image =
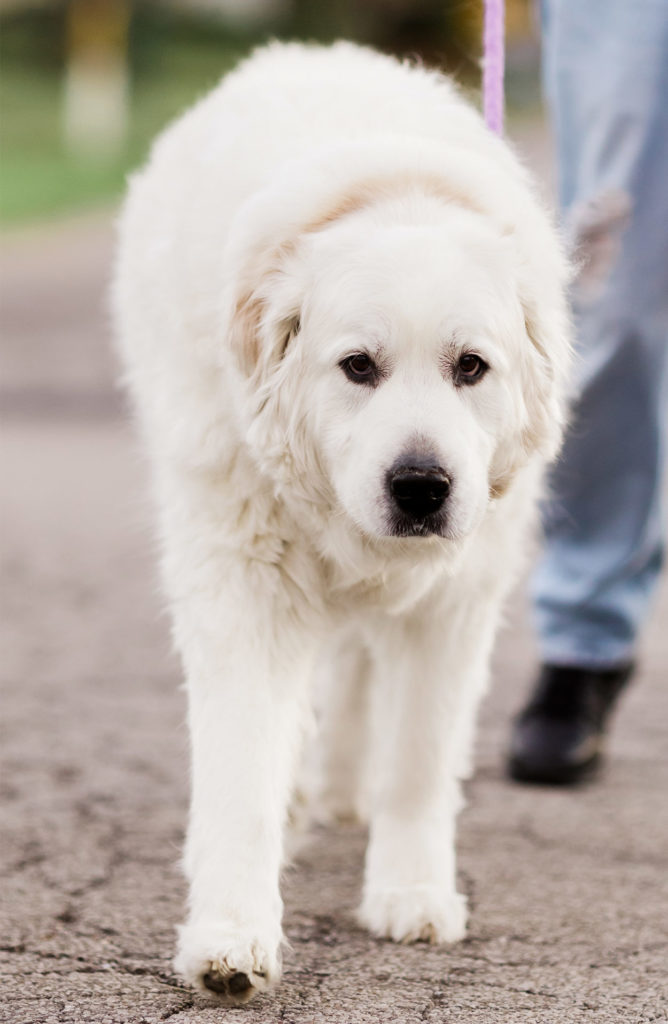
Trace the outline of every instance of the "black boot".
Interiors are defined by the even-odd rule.
[[[519,781],[560,785],[576,783],[590,776],[600,764],[606,722],[618,695],[632,674],[634,664],[628,663],[613,669],[599,670],[549,665],[543,665],[532,699],[514,721],[508,767],[510,776]]]

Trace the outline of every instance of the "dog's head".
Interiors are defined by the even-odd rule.
[[[284,487],[285,494],[350,519],[363,534],[374,538],[439,536],[457,541],[473,533],[491,500],[502,495],[516,474],[536,452],[550,458],[558,448],[563,418],[563,387],[569,347],[558,247],[550,229],[532,244],[546,246],[537,262],[523,243],[522,231],[497,224],[483,212],[418,186],[392,194],[345,200],[326,217],[253,257],[228,298],[231,334],[249,405],[248,439],[259,461]]]

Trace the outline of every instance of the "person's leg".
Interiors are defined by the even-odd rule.
[[[668,355],[668,7],[664,0],[587,0],[555,0],[549,5],[546,44],[548,93],[554,112],[565,226],[580,244],[577,256],[586,261],[574,284],[573,304],[579,342],[579,370],[572,426],[550,486],[553,497],[547,517],[545,551],[536,571],[533,589],[542,654],[546,663],[609,667],[629,659],[661,564],[662,531],[660,503]]]
[[[539,692],[559,684],[582,691],[584,678],[625,667],[633,657],[636,639],[662,563],[661,483],[668,399],[668,7],[663,0],[587,0],[546,0],[544,7],[544,53],[547,91],[554,117],[560,177],[560,197],[565,227],[575,245],[580,267],[572,290],[579,351],[579,364],[572,423],[560,461],[552,477],[545,527],[545,548],[533,578],[534,606],[543,663],[576,670],[579,674],[552,672],[553,680],[543,678]],[[608,687],[611,697],[618,688],[618,679]]]

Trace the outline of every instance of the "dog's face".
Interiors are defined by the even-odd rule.
[[[271,370],[266,366],[259,420],[279,422],[283,445],[319,494],[329,496],[334,512],[344,512],[364,534],[375,538],[440,536],[456,541],[473,533],[492,498],[502,492],[515,468],[526,459],[538,386],[537,354],[527,334],[526,311],[520,299],[517,260],[512,244],[480,216],[459,208],[423,201],[388,218],[382,207],[350,216],[302,239],[269,286],[261,329],[292,323]],[[271,446],[271,441],[255,432],[258,445]]]
[[[507,248],[473,215],[459,212],[442,226],[400,224],[374,230],[361,237],[357,223],[323,235],[312,247],[313,285],[302,316],[303,345],[316,362],[311,391],[319,414],[313,421],[337,497],[341,505],[363,531],[376,536],[423,536],[434,534],[454,538],[470,533],[481,519],[489,498],[491,466],[499,441],[507,437],[514,417],[512,337],[525,331]]]

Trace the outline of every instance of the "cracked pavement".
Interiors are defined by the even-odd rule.
[[[668,686],[668,594],[664,585],[645,639],[638,679],[625,697],[611,737],[609,764],[601,782],[575,792],[516,786],[503,776],[503,753],[511,715],[523,698],[535,657],[521,597],[515,598],[496,658],[493,690],[483,709],[476,776],[468,786],[458,843],[461,888],[469,894],[472,910],[469,937],[456,947],[400,946],[374,940],[355,925],[354,911],[360,890],[364,837],[359,827],[315,831],[284,880],[288,937],[281,989],[240,1010],[217,1008],[182,985],[171,969],[175,925],[181,918],[184,888],[177,866],[186,813],[187,753],[183,695],[156,586],[144,468],[115,390],[103,308],[111,245],[110,217],[97,216],[7,237],[1,264],[4,295],[2,596],[5,625],[1,666],[3,697],[0,946],[0,1020],[9,1024],[121,1024],[242,1022],[246,1024],[385,1024],[391,1022],[550,1024],[665,1021],[668,1017]]]

